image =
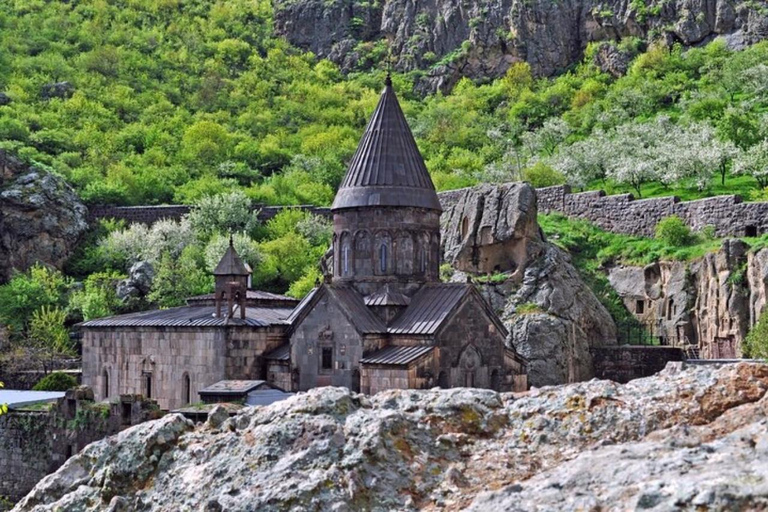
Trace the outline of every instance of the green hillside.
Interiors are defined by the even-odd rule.
[[[317,263],[330,242],[330,227],[318,218],[289,209],[265,226],[253,224],[250,203],[329,205],[385,79],[382,70],[343,76],[335,65],[296,50],[272,33],[272,4],[263,0],[204,0],[47,2],[36,0],[11,2],[0,15],[0,147],[65,177],[87,203],[134,204],[188,203],[196,206],[192,215],[180,222],[160,222],[151,228],[104,222],[89,233],[62,274],[38,267],[0,287],[0,322],[11,326],[14,337],[79,321],[123,311],[183,303],[185,297],[211,290],[210,272],[226,246],[226,233],[235,231],[235,247],[254,270],[254,287],[302,296],[319,278]],[[678,194],[687,199],[735,191],[750,199],[765,199],[768,166],[768,41],[736,53],[719,41],[687,51],[629,40],[614,43],[618,51],[632,60],[625,76],[617,78],[600,71],[592,61],[597,45],[588,47],[584,60],[556,78],[533,78],[527,63],[514,64],[504,78],[479,84],[463,79],[450,94],[419,97],[412,91],[419,72],[394,75],[395,86],[437,188],[445,190],[480,183],[525,179],[538,186],[568,182],[577,188],[604,188],[611,192],[630,191],[643,196]],[[699,237],[684,244],[631,240],[592,232],[590,226],[542,217],[546,233],[582,250],[581,268],[608,306],[616,305],[596,271],[601,259],[632,260],[651,255],[687,259],[717,247],[717,241]],[[149,262],[156,272],[150,291],[134,300],[118,300],[114,288],[136,262]],[[366,57],[386,68],[386,45],[374,43]]]
[[[0,89],[11,101],[0,108],[0,146],[65,175],[87,202],[120,204],[195,203],[202,195],[240,189],[255,201],[274,204],[329,203],[383,83],[383,71],[343,76],[333,64],[295,50],[272,34],[270,1],[228,0],[103,1],[87,0],[78,2],[13,1],[0,15]],[[593,66],[590,47],[583,62],[556,79],[533,79],[526,64],[515,65],[504,78],[480,86],[464,80],[449,95],[418,98],[412,92],[413,76],[397,75],[395,84],[435,182],[441,190],[483,182],[525,178],[540,185],[568,180],[575,185],[654,195],[675,193],[689,197],[734,191],[759,199],[758,181],[748,174],[767,158],[765,113],[768,106],[768,43],[733,53],[720,42],[684,52],[626,40],[617,45],[627,55],[636,55],[627,76],[616,79]],[[384,45],[371,45],[371,59],[386,62]],[[48,84],[70,83],[52,91]],[[739,170],[745,175],[732,178],[731,170]]]

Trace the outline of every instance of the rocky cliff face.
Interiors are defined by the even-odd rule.
[[[380,41],[389,41],[398,70],[427,69],[420,86],[424,90],[448,89],[463,75],[475,79],[487,79],[502,76],[514,61],[527,61],[537,75],[551,75],[566,68],[580,59],[587,44],[593,41],[613,41],[630,36],[651,40],[660,36],[671,42],[679,42],[688,46],[700,44],[722,35],[736,48],[768,37],[768,16],[762,3],[746,0],[646,0],[639,2],[623,0],[501,0],[494,2],[475,0],[460,2],[453,0],[386,0],[382,2],[364,2],[356,0],[275,0],[275,26],[278,33],[285,36],[292,44],[338,63],[346,71],[383,64],[387,54]],[[610,66],[613,71],[622,67]]]
[[[744,363],[719,367],[669,368],[659,375],[622,385],[603,380],[535,390],[523,396],[473,389],[429,390],[395,390],[368,397],[339,388],[314,389],[268,407],[247,408],[228,420],[216,413],[208,423],[196,427],[178,414],[134,427],[114,437],[90,445],[38,484],[14,511],[94,511],[203,510],[207,511],[358,510],[633,510],[640,509],[753,510],[768,507],[768,435],[764,427],[768,417],[768,366]]]
[[[729,239],[724,241],[720,250],[690,264],[679,262],[660,262],[644,267],[621,266],[609,270],[609,279],[631,312],[656,335],[666,337],[671,344],[693,345],[699,348],[702,358],[741,357],[741,343],[749,330],[757,321],[765,305],[768,288],[768,248],[753,253],[739,240]]]
[[[462,279],[464,274],[491,276],[481,286],[483,293],[511,332],[509,341],[529,362],[529,383],[538,386],[585,380],[593,377],[591,347],[616,344],[616,329],[613,319],[585,283],[571,263],[568,255],[546,241],[537,223],[536,191],[527,184],[514,183],[497,186],[482,186],[440,194],[444,212],[441,218],[444,259],[459,273],[455,278]]]
[[[0,283],[6,282],[13,270],[25,270],[37,262],[60,267],[70,254],[82,233],[87,229],[86,209],[72,189],[60,178],[45,171],[28,166],[0,150]]]

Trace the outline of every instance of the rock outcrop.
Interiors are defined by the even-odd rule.
[[[391,390],[368,398],[341,388],[318,388],[266,407],[249,407],[219,424],[197,425],[175,414],[128,429],[117,436],[90,445],[41,482],[13,509],[17,512],[123,510],[212,510],[243,511],[319,510],[340,511],[365,510],[618,510],[655,509],[753,510],[768,507],[768,435],[764,427],[768,417],[768,365],[743,363],[718,367],[669,367],[659,375],[622,385],[607,381],[594,381],[532,391],[523,396],[476,389],[424,390]]]
[[[87,228],[87,210],[75,193],[62,179],[46,171],[28,166],[0,150],[0,283],[6,282],[13,270],[25,270],[37,262],[59,267],[65,262],[82,234]]]
[[[441,220],[444,260],[461,273],[488,275],[481,287],[483,292],[510,331],[509,343],[529,361],[529,382],[534,386],[557,384],[593,378],[591,348],[616,344],[616,329],[613,319],[586,284],[563,251],[546,241],[538,225],[536,195],[533,188],[523,182],[495,186],[486,185],[439,194],[444,210]]]
[[[462,76],[483,80],[503,75],[513,62],[527,61],[537,75],[551,75],[567,68],[580,59],[587,44],[594,41],[614,41],[624,37],[659,38],[689,46],[703,43],[722,35],[732,47],[741,47],[768,37],[768,17],[760,3],[746,0],[647,0],[640,2],[621,0],[504,0],[492,3],[470,0],[466,2],[426,0],[389,0],[382,2],[358,2],[350,0],[278,0],[275,4],[275,30],[297,46],[338,63],[345,71],[383,64],[387,51],[381,47],[388,41],[399,70],[427,69],[420,86],[423,90],[449,89]]]
[[[627,307],[647,328],[655,336],[664,338],[668,344],[682,346],[691,345],[697,348],[703,358],[726,358],[742,356],[741,344],[749,330],[757,321],[765,305],[768,288],[768,248],[754,252],[743,242],[736,239],[726,239],[719,250],[691,263],[662,261],[644,267],[620,266],[609,270],[609,280]]]

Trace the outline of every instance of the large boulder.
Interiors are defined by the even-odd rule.
[[[87,228],[87,210],[73,190],[61,178],[41,169],[28,166],[0,149],[0,283],[7,281],[13,270],[24,271],[38,262],[60,268],[70,255],[76,244]]]
[[[581,59],[588,43],[596,41],[616,41],[626,37],[638,37],[648,41],[657,40],[696,46],[723,35],[730,46],[737,48],[768,38],[768,17],[760,2],[745,0],[645,0],[641,2],[622,0],[501,0],[497,2],[440,0],[389,0],[382,2],[347,2],[340,0],[276,0],[275,5],[275,30],[293,44],[337,63],[346,71],[380,65],[383,45],[390,46],[397,70],[405,71],[420,69],[426,71],[417,86],[421,91],[448,90],[462,77],[485,80],[503,75],[514,62],[527,61],[536,75],[552,75],[568,68]],[[621,74],[626,66],[615,52],[603,55],[604,68],[614,74]]]
[[[537,223],[536,191],[526,183],[512,183],[496,186],[487,185],[439,194],[444,211],[441,218],[442,240],[445,260],[461,274],[490,275],[481,286],[482,291],[510,331],[509,344],[529,360],[529,381],[533,387],[588,379],[594,376],[590,348],[616,344],[616,328],[612,317],[583,280],[566,253],[547,242]]]
[[[660,374],[624,385],[599,380],[533,391],[521,396],[477,389],[391,390],[369,397],[334,387],[312,389],[266,407],[247,407],[215,428],[193,424],[176,414],[130,428],[118,435],[89,445],[44,479],[17,505],[14,512],[45,512],[59,510],[207,510],[246,511],[321,510],[325,511],[444,510],[634,510],[656,506],[655,510],[760,510],[768,506],[766,422],[768,418],[768,365],[744,363],[719,367],[669,368]]]

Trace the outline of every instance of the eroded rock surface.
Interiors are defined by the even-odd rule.
[[[589,379],[594,376],[590,348],[616,344],[616,329],[613,319],[572,265],[568,254],[546,241],[537,223],[536,195],[533,188],[523,182],[495,186],[487,185],[439,194],[444,211],[441,218],[444,259],[460,273],[455,277],[460,280],[464,273],[491,275],[481,287],[483,293],[510,331],[510,342],[529,362],[529,382],[534,386],[550,385]]]
[[[62,179],[43,170],[28,166],[0,150],[0,283],[6,282],[14,269],[24,271],[37,262],[60,267],[70,255],[80,237],[87,228],[86,218],[87,210],[75,193]]]
[[[679,262],[658,262],[645,267],[621,266],[610,269],[609,280],[630,311],[657,336],[664,336],[670,344],[682,346],[691,345],[698,348],[702,357],[709,358],[741,357],[741,344],[749,330],[757,322],[765,305],[768,288],[768,248],[753,253],[743,241],[727,238],[719,250],[691,263]]]
[[[709,510],[753,509],[768,505],[768,397],[768,365],[743,363],[736,365],[680,368],[672,365],[661,374],[622,385],[602,380],[534,390],[523,396],[476,389],[392,390],[368,398],[341,388],[319,388],[267,407],[247,408],[219,425],[200,424],[197,428],[177,414],[146,423],[89,446],[44,480],[16,507],[15,511],[95,510],[225,510],[230,511],[339,510],[571,510],[582,504],[586,510],[613,510],[695,508],[702,504]]]
[[[297,46],[339,63],[344,71],[383,65],[387,49],[376,48],[389,40],[399,70],[427,69],[419,87],[424,90],[448,89],[462,77],[485,79],[502,76],[513,62],[526,60],[537,75],[550,75],[567,68],[580,59],[587,44],[594,41],[615,41],[624,37],[657,38],[690,46],[706,42],[717,36],[724,36],[732,47],[742,47],[768,37],[768,18],[760,2],[744,0],[648,0],[641,2],[622,0],[504,0],[497,2],[440,0],[388,0],[380,3],[339,0],[280,0],[276,2],[275,21],[276,31]],[[621,69],[610,66],[611,73]]]

